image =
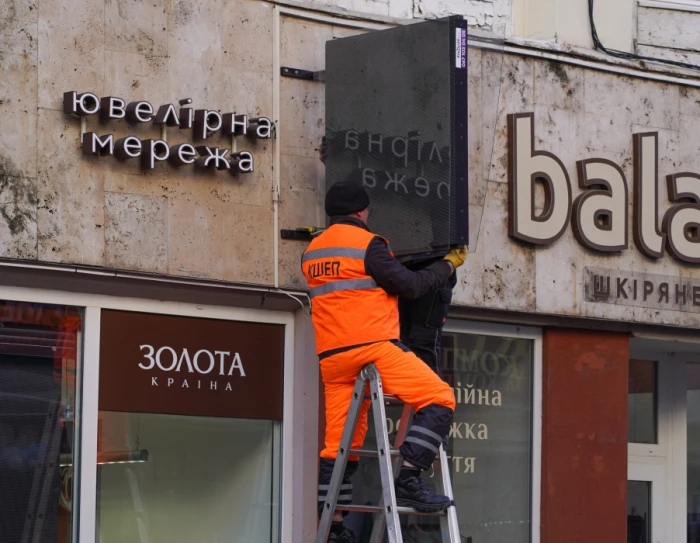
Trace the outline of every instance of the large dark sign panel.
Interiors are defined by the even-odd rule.
[[[467,23],[460,17],[451,17],[327,42],[326,59],[326,123],[329,146],[326,162],[327,186],[344,179],[353,178],[364,184],[371,197],[369,225],[373,231],[388,238],[395,253],[405,255],[445,251],[448,247],[468,244],[467,143]]]

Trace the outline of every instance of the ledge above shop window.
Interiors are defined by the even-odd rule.
[[[681,11],[694,12],[700,13],[700,0],[639,0],[638,4],[640,7]]]

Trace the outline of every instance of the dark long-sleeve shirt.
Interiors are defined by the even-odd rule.
[[[411,271],[390,254],[390,250],[383,238],[376,236],[369,244],[365,258],[365,270],[377,283],[381,287],[389,293],[407,299],[415,299],[436,288],[446,280],[452,272],[452,267],[446,260],[440,260],[419,271]],[[331,224],[343,224],[355,226],[369,231],[368,227],[359,219],[347,216],[331,217]]]

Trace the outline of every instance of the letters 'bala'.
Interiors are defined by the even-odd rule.
[[[559,158],[550,152],[534,150],[535,130],[533,113],[508,114],[508,136],[509,236],[521,242],[544,245],[554,242],[563,234],[570,219],[574,236],[583,247],[600,252],[618,252],[628,249],[628,208],[629,194],[626,178],[620,166],[609,160],[591,157],[577,162],[578,185],[584,191],[571,203],[571,182],[566,168]],[[663,257],[665,248],[675,259],[685,263],[700,263],[700,175],[687,172],[667,176],[668,199],[672,205],[659,225],[658,217],[661,204],[658,187],[658,132],[633,134],[633,241],[638,250],[648,258],[657,259]],[[537,196],[537,186],[543,187],[544,198],[540,201]]]

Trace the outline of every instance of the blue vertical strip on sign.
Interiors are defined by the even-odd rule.
[[[451,26],[451,46],[452,93],[452,110],[455,116],[453,123],[454,129],[452,150],[453,154],[453,185],[455,189],[455,234],[454,245],[467,245],[469,241],[469,229],[468,154],[468,81],[467,58],[467,23],[462,17],[454,17]]]

